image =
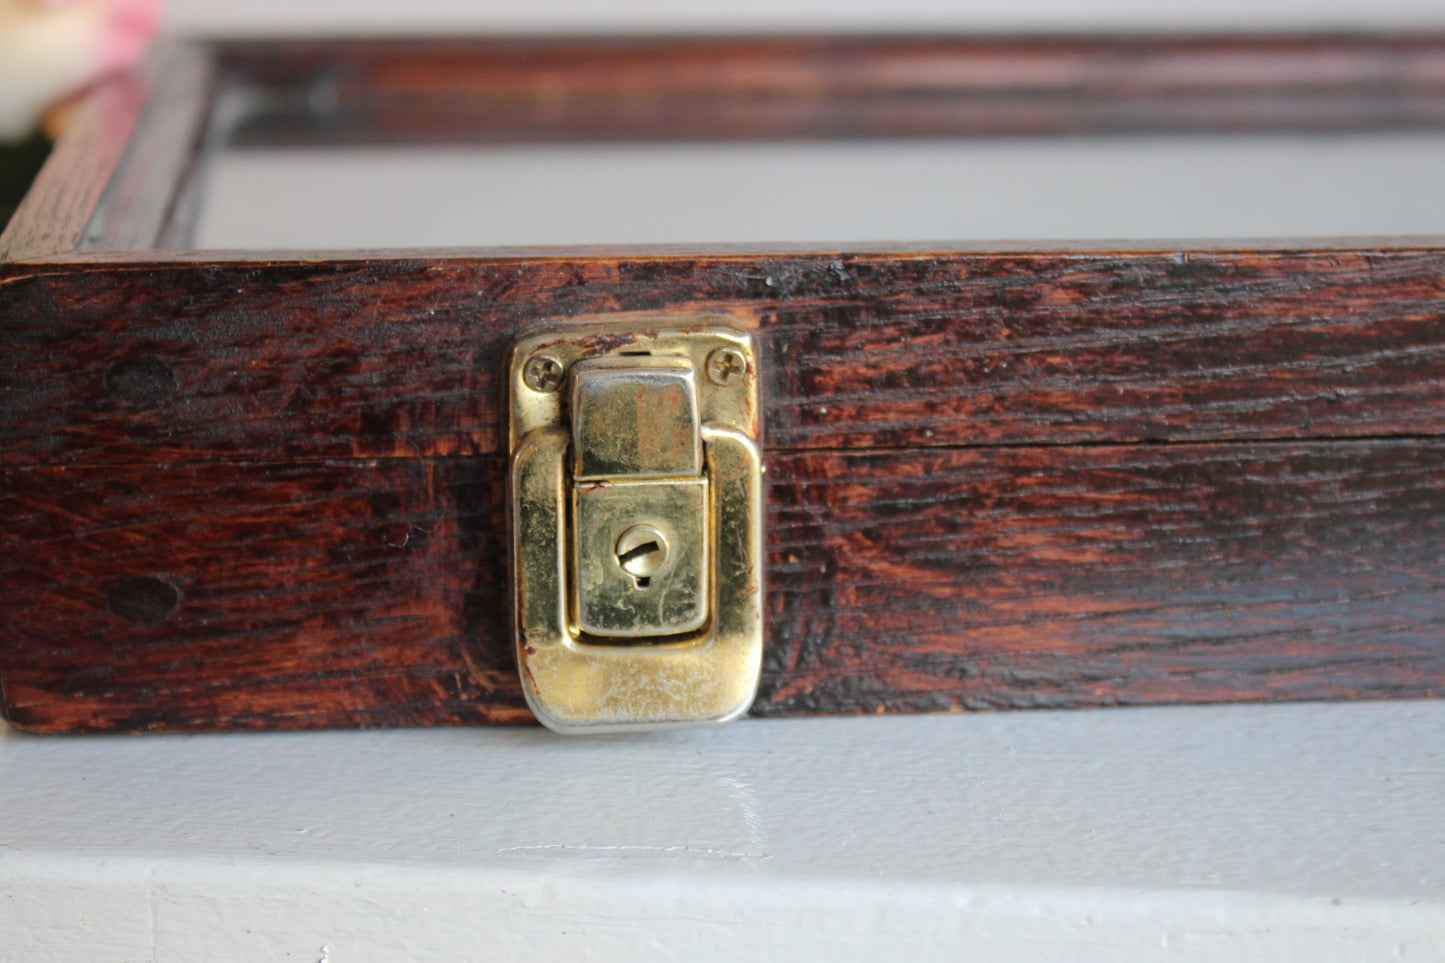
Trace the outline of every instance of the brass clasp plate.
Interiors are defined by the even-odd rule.
[[[646,319],[625,324],[573,324],[531,331],[517,342],[509,360],[512,542],[518,663],[528,704],[539,720],[556,731],[574,733],[723,724],[745,713],[757,689],[762,649],[762,498],[756,353],[749,333],[709,322]]]

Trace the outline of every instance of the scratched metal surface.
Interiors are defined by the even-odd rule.
[[[532,728],[139,737],[0,736],[0,958],[28,960],[379,960],[445,958],[689,960],[954,960],[973,952],[991,960],[1298,960],[1445,959],[1445,702],[1206,707],[746,722],[725,730],[569,741]]]

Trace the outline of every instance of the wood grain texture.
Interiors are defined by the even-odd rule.
[[[1445,250],[1403,250],[1247,252],[534,257],[318,262],[137,263],[0,268],[0,462],[6,465],[483,454],[498,452],[499,360],[518,329],[550,320],[634,312],[727,314],[759,329],[767,374],[767,441],[778,449],[1428,434],[1445,431]],[[114,366],[144,362],[171,368],[174,391],[136,402],[107,388]]]
[[[1445,685],[1445,442],[1406,440],[1228,445],[1152,445],[1020,449],[778,453],[768,459],[768,637],[758,715],[1086,706],[1212,701],[1433,696]],[[4,708],[15,723],[36,730],[183,729],[405,725],[525,720],[506,621],[499,459],[481,458],[112,468],[6,469],[1,476],[6,607],[0,629]],[[158,609],[144,591],[159,584],[176,591]]]
[[[1439,127],[1445,119],[1445,37],[1400,34],[1371,36],[1022,38],[956,37],[524,38],[477,40],[230,42],[220,48],[229,74],[260,94],[257,111],[237,128],[240,143],[595,141],[683,139],[1028,135],[1211,130],[1299,131]]]
[[[120,161],[145,85],[125,78],[102,87],[86,109],[101,112],[64,141],[0,246],[0,702],[15,723],[39,730],[298,728],[525,721],[505,611],[498,370],[513,336],[538,322],[630,315],[726,315],[757,331],[765,378],[769,546],[768,645],[757,715],[1440,695],[1445,669],[1445,246],[1361,243],[1310,250],[970,250],[966,243],[908,250],[784,251],[780,249],[286,254],[72,251],[81,242],[130,248],[182,237],[210,88],[180,82],[146,114],[128,160]],[[238,129],[242,141],[549,140],[1438,128],[1445,125],[1445,37],[1232,39],[990,40],[878,38],[229,44],[217,48],[222,72],[263,107]],[[190,76],[210,77],[204,51]]]
[[[769,646],[759,714],[1087,706],[1170,702],[1426,696],[1445,692],[1444,444],[1434,440],[1313,444],[1175,445],[1041,449],[802,453],[769,460]]]
[[[145,82],[131,75],[117,75],[101,83],[87,95],[76,110],[68,134],[59,141],[0,237],[0,262],[44,258],[73,251],[79,243],[127,143],[128,137],[143,109],[147,94]]]
[[[202,149],[209,122],[216,81],[213,58],[209,49],[198,45],[165,44],[154,54],[146,74],[149,91],[144,108],[130,134],[126,150],[109,181],[76,248],[81,249],[124,250],[153,250],[170,227],[177,201],[184,185],[196,175],[196,166],[204,160]]]
[[[499,618],[507,583],[496,461],[395,461],[282,466],[247,464],[13,472],[3,482],[5,612],[0,617],[0,680],[8,716],[19,725],[56,729],[168,729],[357,726],[526,719],[509,644],[502,644]],[[146,604],[167,587],[175,594],[173,615]]]
[[[86,248],[119,250],[152,249],[169,224],[177,194],[200,159],[200,141],[208,121],[215,80],[213,52],[201,45],[172,42],[159,44],[136,71],[109,76],[83,93],[54,150],[0,239],[0,262],[43,260]]]

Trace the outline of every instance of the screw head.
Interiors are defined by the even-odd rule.
[[[653,526],[644,524],[630,527],[620,535],[616,543],[615,550],[619,564],[624,570],[635,577],[648,577],[657,571],[664,563],[668,554],[668,543],[662,532]]]
[[[724,347],[713,350],[708,357],[705,366],[706,374],[712,382],[720,386],[728,386],[738,382],[747,370],[746,358],[737,348]]]
[[[524,383],[532,390],[543,393],[549,393],[557,391],[563,383],[566,368],[556,357],[546,354],[537,354],[530,358],[524,366],[523,377]]]

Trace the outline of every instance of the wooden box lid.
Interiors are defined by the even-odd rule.
[[[1445,241],[1402,238],[1251,244],[979,244],[232,252],[187,249],[209,154],[225,143],[479,143],[1441,129],[1445,124],[1445,37],[1282,38],[798,38],[193,43],[170,50],[148,74],[116,78],[93,91],[0,243],[0,680],[6,717],[32,730],[300,728],[526,721],[507,612],[501,359],[518,333],[542,322],[652,312],[722,314],[755,331],[764,365],[767,571],[765,672],[754,714],[857,713],[1222,701],[1436,696],[1445,676]]]

